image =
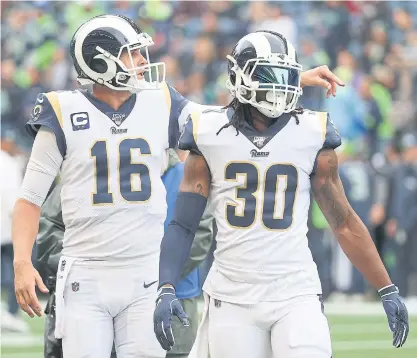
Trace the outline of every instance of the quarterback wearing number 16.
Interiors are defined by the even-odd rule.
[[[379,291],[393,336],[393,345],[400,348],[406,340],[409,328],[407,310],[388,275],[366,228],[347,201],[338,173],[338,163],[335,150],[341,143],[341,139],[327,113],[298,109],[297,101],[302,92],[300,85],[301,68],[294,48],[281,34],[260,30],[245,36],[238,42],[228,60],[228,86],[234,98],[226,108],[192,114],[180,139],[179,148],[192,151],[187,158],[174,217],[162,241],[160,261],[159,294],[154,315],[155,333],[163,348],[169,350],[175,342],[169,325],[174,314],[186,323],[186,319],[175,295],[175,287],[188,256],[195,231],[208,200],[215,217],[218,229],[214,262],[203,287],[205,294],[205,311],[190,358],[245,358],[330,358],[332,354],[329,328],[320,300],[321,287],[317,270],[307,243],[307,222],[311,190],[344,251],[373,287]]]
[[[165,82],[165,64],[150,62],[148,50],[153,44],[152,38],[141,31],[133,21],[121,16],[102,15],[87,21],[75,33],[69,48],[81,85],[89,85],[93,90],[58,91],[39,95],[27,128],[35,138],[31,156],[23,184],[22,194],[16,205],[13,226],[14,233],[16,291],[20,306],[30,315],[42,313],[35,295],[35,281],[42,290],[43,283],[29,260],[32,246],[38,230],[39,210],[58,172],[62,187],[61,196],[63,220],[65,225],[62,256],[57,273],[56,298],[56,338],[62,338],[63,358],[109,358],[114,342],[118,358],[135,357],[142,358],[164,358],[166,353],[159,345],[153,333],[152,313],[157,289],[159,250],[167,210],[165,189],[161,177],[167,164],[166,149],[175,148],[191,105],[195,109],[200,106],[187,100]]]

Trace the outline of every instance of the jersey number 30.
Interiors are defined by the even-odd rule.
[[[261,218],[264,226],[269,229],[274,230],[286,230],[291,226],[293,219],[293,213],[294,205],[298,183],[298,174],[297,170],[294,166],[287,164],[274,164],[267,169],[264,176],[262,186],[259,170],[253,164],[245,162],[232,162],[226,167],[225,176],[226,181],[237,181],[239,176],[244,176],[244,185],[236,188],[236,201],[240,201],[243,205],[238,205],[234,203],[227,204],[226,209],[226,217],[229,224],[234,227],[239,228],[247,228],[253,225],[256,219],[258,210],[258,202],[263,196],[262,214]],[[261,185],[263,190],[263,195],[258,194]]]
[[[135,139],[124,139],[119,146],[119,162],[118,169],[121,196],[128,202],[143,202],[148,200],[151,195],[151,182],[149,173],[149,169],[146,164],[140,163],[132,163],[132,149],[140,149],[141,155],[151,155],[150,147],[147,141],[141,138]],[[107,147],[106,141],[98,141],[91,147],[91,157],[95,158],[96,189],[92,199],[94,205],[105,204],[113,204],[113,195],[110,191],[109,185],[110,177]],[[132,189],[132,178],[134,175],[139,176],[139,188]]]

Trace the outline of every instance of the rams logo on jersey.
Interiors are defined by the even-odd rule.
[[[113,126],[113,127],[110,128],[111,134],[125,134],[127,133],[127,129],[123,128],[117,128]]]
[[[42,104],[44,101],[44,95],[45,94],[41,93],[37,96],[36,104],[31,113],[31,117],[32,121],[37,121],[43,111],[43,107]]]
[[[43,108],[41,104],[37,104],[33,109],[31,115],[32,122],[33,121],[37,121],[39,118],[43,110]]]
[[[254,149],[250,151],[251,157],[254,158],[264,158],[269,156],[269,152],[266,152],[258,151],[255,149]]]

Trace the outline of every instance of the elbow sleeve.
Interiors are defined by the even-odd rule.
[[[43,203],[48,193],[50,188],[60,169],[63,159],[57,144],[55,134],[49,129],[45,127],[41,127],[38,134],[35,139],[23,182],[20,197],[36,205],[41,206]]]

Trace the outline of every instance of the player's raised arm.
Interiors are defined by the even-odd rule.
[[[384,308],[388,317],[389,325],[393,333],[393,346],[398,347],[403,345],[407,337],[408,331],[408,317],[407,310],[398,293],[398,289],[393,285],[366,227],[350,205],[346,197],[338,172],[338,160],[334,149],[324,149],[318,154],[316,171],[312,176],[311,183],[313,192],[316,200],[338,240],[343,250],[353,264],[365,277],[372,286],[377,289],[382,299]]]

